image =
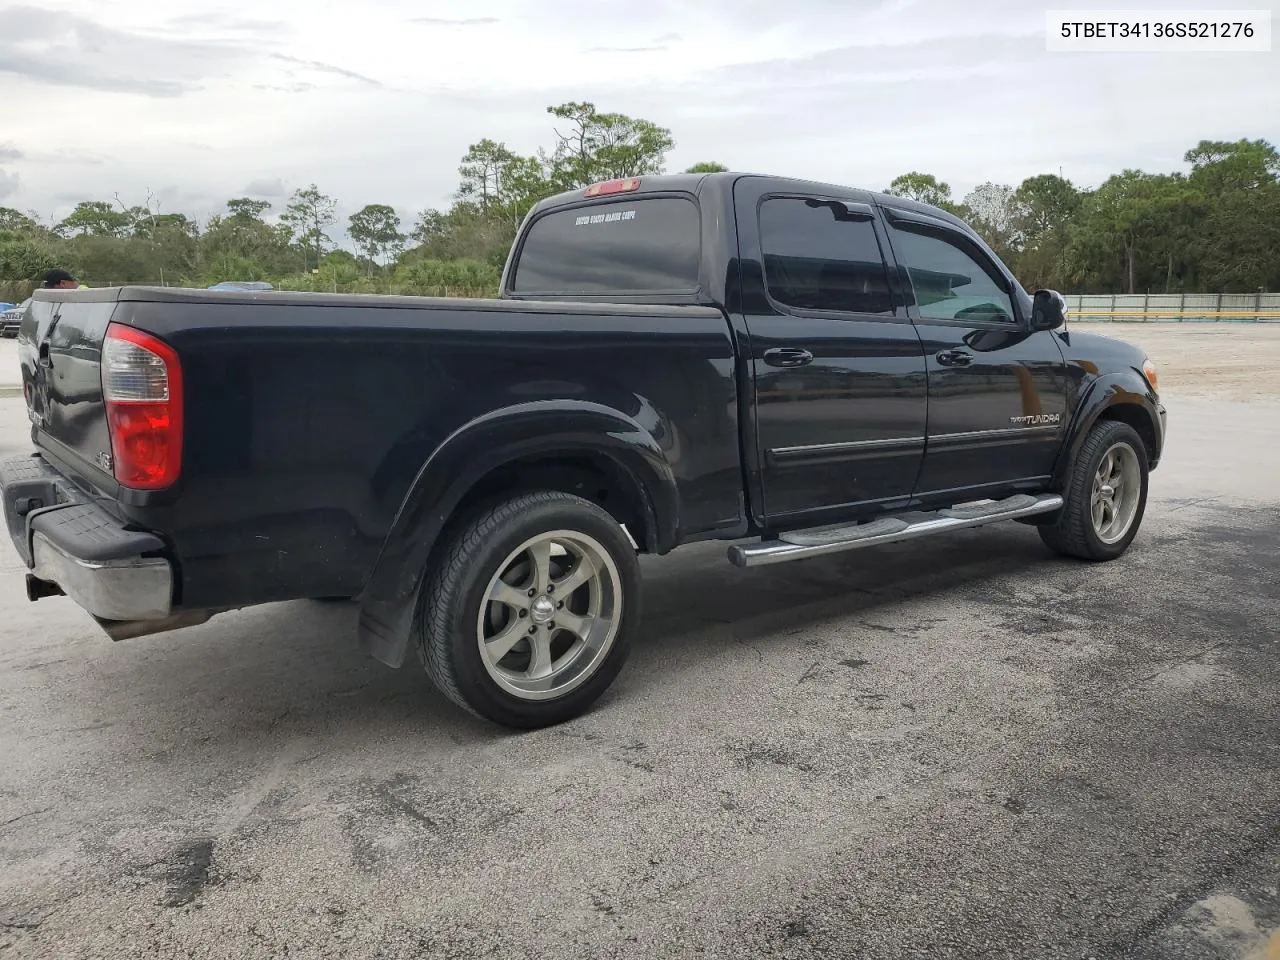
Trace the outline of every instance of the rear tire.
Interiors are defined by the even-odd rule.
[[[1064,506],[1052,521],[1038,527],[1041,538],[1051,549],[1063,555],[1094,562],[1114,560],[1126,551],[1137,533],[1144,515],[1148,492],[1149,467],[1145,447],[1137,432],[1125,423],[1107,420],[1096,423],[1087,436],[1071,469],[1064,493]]]
[[[514,497],[485,508],[455,531],[436,554],[423,591],[414,625],[414,640],[427,675],[446,697],[477,716],[505,726],[528,729],[554,725],[581,715],[607,690],[623,666],[639,619],[640,575],[636,552],[619,524],[605,510],[581,498],[561,492],[538,492]]]

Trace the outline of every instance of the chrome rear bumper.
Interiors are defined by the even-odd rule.
[[[107,620],[149,620],[165,618],[170,614],[173,589],[172,567],[164,558],[133,557],[101,561],[91,561],[76,557],[40,532],[32,532],[33,566],[29,575],[39,580],[57,585],[63,593],[94,617]]]
[[[99,621],[159,621],[173,614],[174,569],[165,555],[165,544],[156,534],[129,528],[124,521],[87,496],[39,454],[0,462],[0,486],[6,523],[14,546],[27,567],[27,593],[31,600],[63,593]]]

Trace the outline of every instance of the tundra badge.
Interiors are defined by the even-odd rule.
[[[1026,426],[1049,424],[1056,424],[1060,422],[1061,414],[1057,413],[1050,414],[1041,414],[1010,417],[1010,422],[1017,425]]]

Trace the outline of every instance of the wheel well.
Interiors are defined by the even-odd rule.
[[[603,508],[628,531],[641,551],[656,550],[656,535],[647,498],[641,486],[627,470],[606,454],[576,453],[570,454],[550,454],[517,459],[504,464],[487,474],[468,490],[454,512],[455,517],[463,518],[483,504],[518,493],[539,490],[559,491],[579,496]]]
[[[1154,427],[1147,412],[1140,406],[1130,403],[1122,403],[1109,407],[1102,411],[1098,418],[1099,421],[1110,420],[1121,422],[1130,426],[1137,432],[1143,443],[1149,463],[1155,461],[1158,454],[1156,447],[1157,442]]]

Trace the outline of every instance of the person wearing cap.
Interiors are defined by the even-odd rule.
[[[78,289],[83,287],[68,271],[56,268],[48,271],[44,276],[42,287],[48,289]]]

